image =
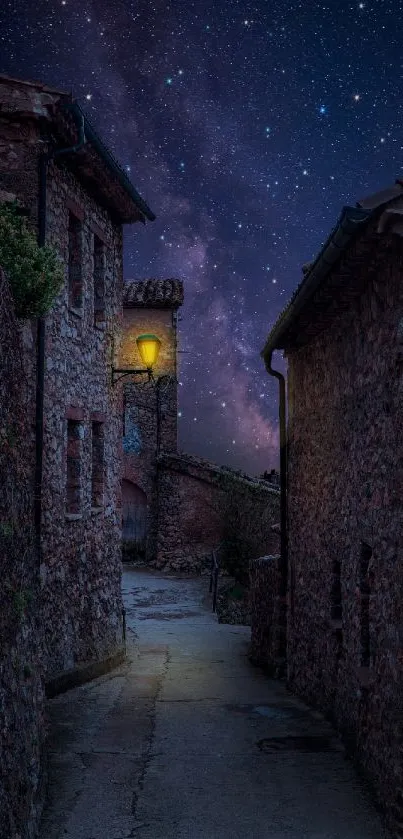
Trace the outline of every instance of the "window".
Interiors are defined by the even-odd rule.
[[[370,615],[369,611],[370,601],[370,594],[369,565],[372,554],[372,548],[362,541],[361,547],[360,568],[359,567],[360,577],[360,632],[361,654],[361,666],[365,667],[369,667],[371,662],[370,627]]]
[[[68,249],[68,285],[69,307],[75,309],[80,309],[83,304],[82,265],[82,224],[79,218],[75,216],[73,212],[69,210]]]
[[[81,451],[83,432],[83,428],[81,423],[77,421],[69,419],[67,429],[67,474],[66,497],[66,514],[81,514]]]
[[[93,242],[93,279],[94,301],[94,325],[100,325],[105,323],[105,284],[106,262],[106,251],[104,243],[94,233]]]
[[[103,496],[104,494],[104,422],[92,421],[92,495],[91,502],[92,508],[99,508],[103,506],[104,500]]]

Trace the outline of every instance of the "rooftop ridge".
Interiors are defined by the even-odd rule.
[[[176,278],[149,278],[140,280],[125,280],[123,290],[123,308],[178,308],[183,304],[184,298],[184,294],[183,281]]]

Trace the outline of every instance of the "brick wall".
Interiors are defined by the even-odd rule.
[[[403,297],[401,275],[403,244],[399,237],[378,236],[371,227],[367,237],[353,246],[352,257],[356,282],[362,283],[362,292],[328,328],[301,350],[289,353],[289,480],[288,487],[290,606],[288,622],[289,685],[304,698],[328,712],[343,732],[367,775],[373,782],[380,801],[387,807],[390,823],[403,829],[402,748],[403,642],[403,595],[401,502],[403,485],[402,422]]]

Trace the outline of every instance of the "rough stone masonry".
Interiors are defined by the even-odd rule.
[[[112,388],[111,373],[122,314],[122,224],[154,217],[69,96],[47,86],[0,76],[0,200],[17,201],[35,235],[41,226],[47,244],[53,245],[65,267],[65,283],[45,321],[44,430],[37,438],[43,454],[40,558],[32,555],[26,527],[27,546],[21,545],[22,564],[20,578],[15,580],[15,568],[1,581],[12,589],[2,591],[2,600],[11,603],[2,614],[5,626],[0,684],[3,746],[1,750],[0,839],[32,839],[40,806],[39,784],[44,680],[52,691],[69,673],[82,674],[85,666],[97,666],[123,656],[122,631],[120,512],[121,476],[122,404],[120,388]],[[12,437],[19,460],[26,468],[21,480],[25,496],[14,493],[17,519],[34,521],[33,506],[38,504],[39,492],[33,495],[36,357],[36,322],[17,325],[4,296],[0,300],[2,323],[7,324],[6,339],[11,324],[16,334],[8,346],[17,353],[13,359],[7,346],[2,346],[2,355],[10,360],[8,373],[2,370],[2,410],[7,404],[7,393],[18,417],[21,404],[15,387],[24,385],[24,421],[16,434],[9,429],[9,416],[1,426],[2,448]],[[2,535],[8,538],[14,527],[7,519],[7,504],[0,502]],[[43,154],[74,147],[71,152],[44,162]],[[4,461],[2,487],[7,485],[7,461]]]

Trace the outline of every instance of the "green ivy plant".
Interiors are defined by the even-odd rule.
[[[14,300],[16,316],[20,318],[28,318],[41,317],[49,311],[64,281],[64,271],[63,266],[54,249],[48,246],[39,247],[34,233],[28,228],[26,220],[19,210],[17,202],[0,204],[0,265],[8,276]]]

